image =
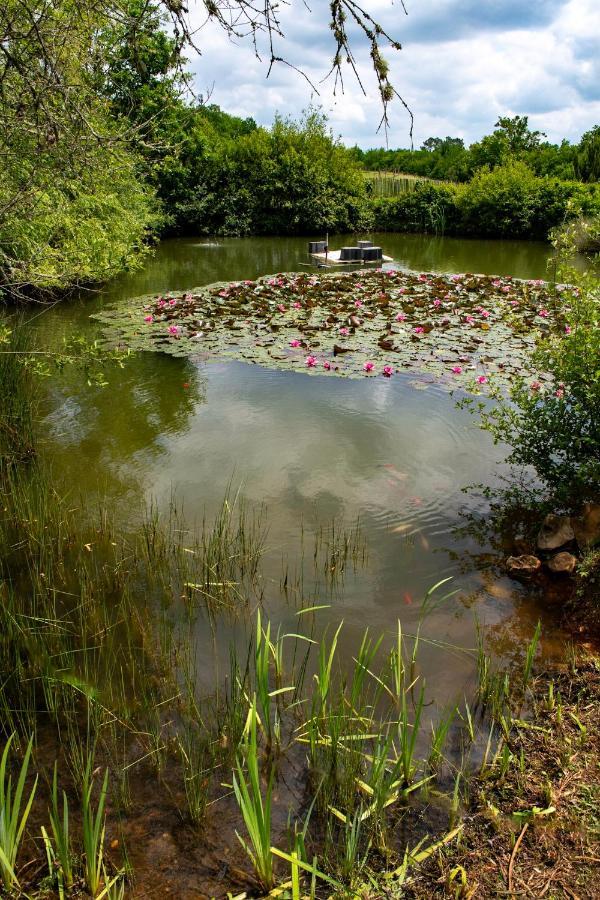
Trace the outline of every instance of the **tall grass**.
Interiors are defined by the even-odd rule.
[[[13,784],[12,775],[8,772],[10,748],[15,735],[11,735],[5,745],[0,761],[0,875],[7,892],[20,885],[15,870],[17,858],[36,791],[38,779],[36,777],[28,798],[24,803],[25,787],[33,743],[33,735],[29,741],[20,768],[16,784]]]
[[[233,777],[233,786],[235,797],[241,812],[246,829],[248,841],[238,835],[240,842],[251,860],[258,881],[268,891],[273,887],[274,881],[273,862],[271,848],[271,815],[274,777],[272,768],[270,769],[263,797],[261,784],[257,738],[257,722],[256,699],[251,704],[249,712],[247,733],[248,737],[244,751],[245,761],[239,757]]]

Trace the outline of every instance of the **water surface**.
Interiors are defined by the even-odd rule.
[[[358,381],[269,370],[242,362],[176,359],[160,354],[140,354],[121,369],[107,369],[107,388],[89,387],[79,371],[68,371],[52,381],[45,403],[45,451],[58,477],[90,504],[98,493],[107,496],[121,521],[136,521],[143,501],[153,499],[164,510],[175,493],[190,521],[215,514],[228,488],[243,495],[255,510],[265,505],[268,536],[263,570],[265,606],[275,622],[297,627],[296,605],[309,599],[331,604],[320,615],[320,624],[345,619],[344,642],[351,653],[365,627],[392,635],[399,617],[406,632],[416,632],[422,597],[433,584],[449,576],[457,593],[433,612],[423,629],[428,639],[467,649],[475,645],[475,616],[486,625],[499,655],[511,653],[516,644],[529,637],[541,611],[537,600],[501,574],[487,550],[455,532],[465,514],[486,515],[485,503],[464,488],[476,482],[494,486],[505,472],[505,447],[496,446],[446,391],[421,383],[414,375]],[[218,281],[251,278],[279,271],[299,271],[307,263],[306,238],[186,239],[164,241],[141,270],[45,312],[36,322],[49,345],[77,330],[92,339],[100,329],[88,316],[103,306],[142,294],[189,288]],[[507,274],[522,278],[547,278],[548,245],[514,241],[487,241],[407,235],[374,235],[396,266],[423,271]],[[352,527],[358,519],[368,552],[367,562],[348,568],[333,594],[315,576],[312,558],[314,535],[331,527]],[[436,644],[424,644],[420,665],[440,704],[467,692],[474,675],[473,657],[459,652],[441,652]],[[282,598],[281,581],[285,565],[298,572],[303,560],[307,575],[303,585]],[[350,240],[342,237],[329,241],[332,247]]]

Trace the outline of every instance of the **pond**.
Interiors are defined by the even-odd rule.
[[[443,589],[457,592],[427,620],[427,636],[457,648],[474,648],[476,621],[488,627],[497,654],[509,654],[529,636],[538,617],[553,618],[520,586],[503,575],[488,548],[457,532],[467,516],[485,516],[486,504],[477,492],[463,491],[471,484],[495,485],[506,472],[504,447],[494,445],[468,412],[457,409],[456,398],[434,384],[424,385],[413,377],[353,380],[272,370],[236,361],[174,359],[164,354],[140,353],[121,370],[108,368],[106,388],[89,387],[79,373],[67,372],[54,381],[45,402],[45,451],[56,473],[76,495],[108,497],[124,522],[139,515],[140,501],[152,500],[164,511],[175,496],[189,522],[215,515],[227,491],[241,495],[255,511],[263,506],[267,535],[262,574],[265,606],[273,621],[289,626],[295,619],[295,604],[308,598],[330,607],[321,612],[321,622],[344,620],[343,642],[352,649],[367,623],[374,633],[394,631],[398,617],[409,634],[417,628],[423,594],[441,579],[453,578]],[[103,307],[123,303],[136,295],[183,289],[219,281],[251,278],[279,271],[301,271],[307,260],[305,238],[181,239],[163,241],[141,271],[120,279],[99,293],[89,293],[45,312],[37,321],[50,343],[76,330],[91,338],[101,333],[89,316]],[[543,279],[547,274],[548,245],[388,234],[372,236],[399,268],[435,272],[477,272]],[[334,596],[314,573],[313,546],[318,536],[331,543],[332,528],[352,530],[358,522],[361,563],[348,566]],[[433,645],[423,649],[422,667],[441,705],[466,692],[474,674],[473,657],[455,653],[450,660]],[[284,566],[291,572],[306,571],[301,588],[282,602],[281,581]]]

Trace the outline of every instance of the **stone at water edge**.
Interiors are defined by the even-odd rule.
[[[590,502],[584,505],[581,517],[572,517],[571,521],[577,543],[582,550],[591,548],[600,542],[600,504]]]
[[[575,534],[572,526],[570,517],[552,514],[548,514],[543,522],[537,538],[537,548],[540,550],[556,550],[565,545],[575,540]]]
[[[546,564],[548,569],[553,573],[559,575],[572,575],[576,568],[578,563],[577,558],[571,553],[563,551],[555,555],[548,560]]]
[[[509,575],[516,577],[530,577],[536,574],[541,569],[541,561],[535,556],[529,554],[525,554],[520,556],[510,556],[506,561],[506,565]]]

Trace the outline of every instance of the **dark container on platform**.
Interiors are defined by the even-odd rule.
[[[363,260],[368,261],[377,261],[382,260],[383,255],[381,247],[377,247],[371,246],[363,249]]]

